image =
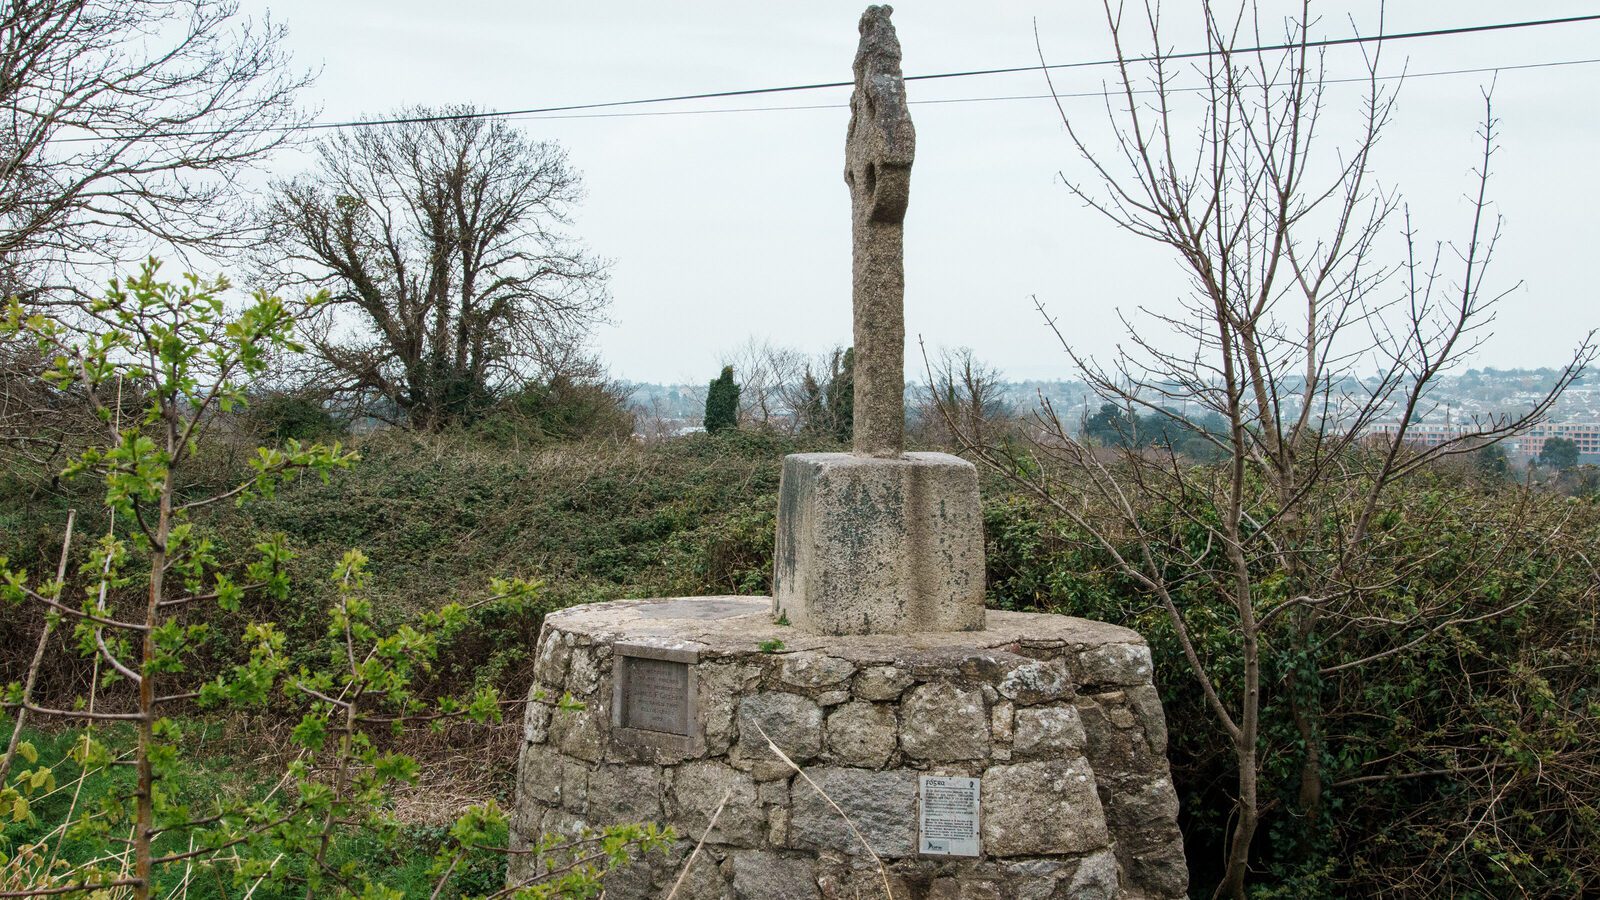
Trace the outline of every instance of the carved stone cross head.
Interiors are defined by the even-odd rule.
[[[883,223],[902,223],[908,202],[910,169],[915,155],[915,132],[908,110],[901,66],[901,48],[891,20],[892,6],[868,6],[859,21],[860,40],[854,62],[855,90],[851,99],[851,116],[847,140],[846,181],[851,189],[855,217]]]

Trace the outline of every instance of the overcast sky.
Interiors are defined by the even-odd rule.
[[[577,232],[595,252],[613,261],[611,323],[598,331],[597,344],[614,376],[641,381],[706,381],[724,355],[753,335],[813,353],[850,340],[849,198],[842,176],[848,89],[833,89],[637,108],[634,112],[690,114],[547,118],[520,122],[531,135],[563,143],[589,192],[577,215]],[[404,105],[464,103],[507,110],[849,79],[861,2],[754,3],[552,2],[465,0],[244,0],[244,10],[287,22],[296,61],[322,70],[308,100],[329,120],[380,114]],[[1034,295],[1062,319],[1074,343],[1092,354],[1108,355],[1125,333],[1116,311],[1169,308],[1185,284],[1169,250],[1119,233],[1068,194],[1059,178],[1088,176],[1048,100],[936,101],[1040,94],[1044,79],[1033,73],[919,82],[908,86],[918,141],[906,235],[908,363],[920,334],[931,347],[969,346],[1012,379],[1070,377],[1072,369],[1032,308]],[[1502,308],[1495,335],[1474,363],[1504,367],[1560,364],[1581,332],[1600,324],[1596,269],[1600,239],[1600,63],[1501,71],[1494,100],[1503,133],[1490,190],[1506,227],[1490,286],[1524,285]],[[907,75],[1036,63],[1034,20],[1050,62],[1103,59],[1110,49],[1098,5],[1086,2],[898,3],[895,14]],[[1409,77],[1374,167],[1383,184],[1401,190],[1427,240],[1465,238],[1483,88],[1492,75]],[[1394,43],[1384,50],[1384,70],[1412,74],[1600,58],[1600,22]],[[1451,3],[1390,2],[1383,30],[1389,33],[1591,13],[1594,4],[1532,0],[1516,3],[1461,0]],[[1378,30],[1377,3],[1324,4],[1314,35],[1335,37]],[[1201,47],[1188,3],[1167,3],[1173,47]],[[1111,69],[1072,69],[1056,77],[1062,92],[1098,90]],[[1335,48],[1327,56],[1330,78],[1360,74],[1360,51]],[[1099,99],[1066,100],[1070,116],[1104,120]],[[1331,87],[1330,105],[1353,111],[1361,89]],[[1332,116],[1326,140],[1346,140],[1353,117]],[[277,163],[285,175],[305,163],[288,156]],[[824,108],[712,112],[773,106]]]

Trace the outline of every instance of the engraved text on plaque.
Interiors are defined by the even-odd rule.
[[[681,735],[690,735],[690,707],[688,695],[690,668],[687,663],[641,657],[625,656],[623,660],[622,710],[624,727]]]
[[[966,856],[980,856],[979,834],[980,779],[967,777],[920,776],[921,807],[919,849],[922,854]]]

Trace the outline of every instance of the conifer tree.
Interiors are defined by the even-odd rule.
[[[710,433],[737,428],[740,391],[740,387],[734,380],[733,366],[725,366],[718,378],[710,382],[707,395],[704,419],[705,430]]]

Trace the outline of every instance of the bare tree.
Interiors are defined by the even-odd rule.
[[[721,363],[733,366],[740,383],[739,425],[770,430],[789,435],[805,434],[840,441],[849,441],[852,415],[853,354],[849,348],[837,347],[823,354],[809,355],[797,349],[777,345],[768,340],[751,337],[735,351],[724,356]]]
[[[241,204],[233,202],[240,172],[284,143],[304,117],[293,101],[310,76],[289,69],[282,26],[239,19],[235,0],[9,0],[0,11],[0,279],[7,294],[39,295],[44,289],[100,280],[77,272],[82,267],[116,265],[168,246],[214,252],[239,248],[249,229]]]
[[[349,393],[376,394],[399,416],[420,427],[433,427],[469,416],[510,387],[566,373],[575,362],[589,362],[581,347],[607,301],[604,266],[565,234],[570,209],[581,197],[580,178],[557,143],[531,140],[506,121],[475,118],[469,106],[442,110],[410,109],[405,115],[427,121],[369,127],[340,133],[319,143],[317,171],[277,186],[266,215],[275,236],[259,259],[264,277],[278,285],[310,285],[328,289],[332,300],[316,311],[311,345],[325,383]]]
[[[797,426],[797,397],[808,363],[804,354],[792,348],[780,346],[752,336],[732,353],[723,357],[722,365],[732,365],[740,380],[740,398],[739,421],[741,426],[771,429],[785,433],[793,433]]]
[[[924,359],[928,372],[915,403],[913,420],[921,442],[933,446],[948,446],[958,441],[945,424],[946,415],[963,422],[965,434],[985,444],[1006,440],[1015,425],[1013,406],[1002,396],[1003,377],[999,370],[980,361],[969,347],[942,350],[934,360],[929,360],[924,347]]]
[[[1308,44],[1309,3],[1286,26],[1285,49],[1234,50],[1271,42],[1253,6],[1224,16],[1209,2],[1200,6],[1209,53],[1190,69],[1173,61],[1158,7],[1148,2],[1125,19],[1122,6],[1107,1],[1104,14],[1119,64],[1106,108],[1115,136],[1109,148],[1093,148],[1080,120],[1057,103],[1067,133],[1092,174],[1085,182],[1063,177],[1074,195],[1123,229],[1170,249],[1186,269],[1191,288],[1177,313],[1148,311],[1111,362],[1088,359],[1045,317],[1084,378],[1103,398],[1214,446],[1220,465],[1195,465],[1179,456],[1178,441],[1113,449],[1091,447],[1045,402],[1028,445],[995,441],[962,416],[958,403],[941,403],[947,424],[966,449],[1072,522],[1164,609],[1198,687],[1232,748],[1237,781],[1227,858],[1216,894],[1242,898],[1260,816],[1263,694],[1277,690],[1292,709],[1300,758],[1297,812],[1315,830],[1323,807],[1324,726],[1321,679],[1409,649],[1463,620],[1449,596],[1406,614],[1366,619],[1355,612],[1358,603],[1382,595],[1375,573],[1401,571],[1422,561],[1398,559],[1374,522],[1404,480],[1440,457],[1470,451],[1533,425],[1596,354],[1592,337],[1583,340],[1547,395],[1522,414],[1483,419],[1436,447],[1414,448],[1406,428],[1429,407],[1429,388],[1484,340],[1496,304],[1510,292],[1485,287],[1499,226],[1486,195],[1497,126],[1487,96],[1468,238],[1426,248],[1395,195],[1374,187],[1371,152],[1393,111],[1394,93],[1379,79],[1379,52],[1366,54],[1360,132],[1335,154],[1324,152],[1324,60]],[[1231,619],[1228,654],[1197,645],[1190,616],[1215,601]],[[1345,629],[1376,629],[1384,650],[1365,658],[1330,659],[1326,638]],[[1404,217],[1402,262],[1389,266],[1378,261],[1390,219]],[[1270,684],[1262,673],[1267,630],[1291,664]],[[1226,428],[1198,428],[1184,410],[1220,416]],[[1399,428],[1374,436],[1369,426],[1391,417]],[[1490,614],[1508,613],[1529,599],[1518,595]],[[1140,35],[1150,43],[1147,55],[1129,47]]]
[[[741,377],[740,425],[766,428],[793,435],[805,431],[817,434],[848,436],[848,424],[841,425],[840,420],[849,418],[849,408],[841,408],[842,395],[850,393],[853,375],[853,358],[846,348],[835,348],[823,354],[813,355],[752,337],[732,355],[724,358],[724,364],[732,364]]]
[[[45,358],[33,343],[0,337],[0,467],[32,496],[54,491],[61,486],[60,471],[88,440],[99,434],[99,421],[80,393],[60,390],[28,376],[40,369]]]

